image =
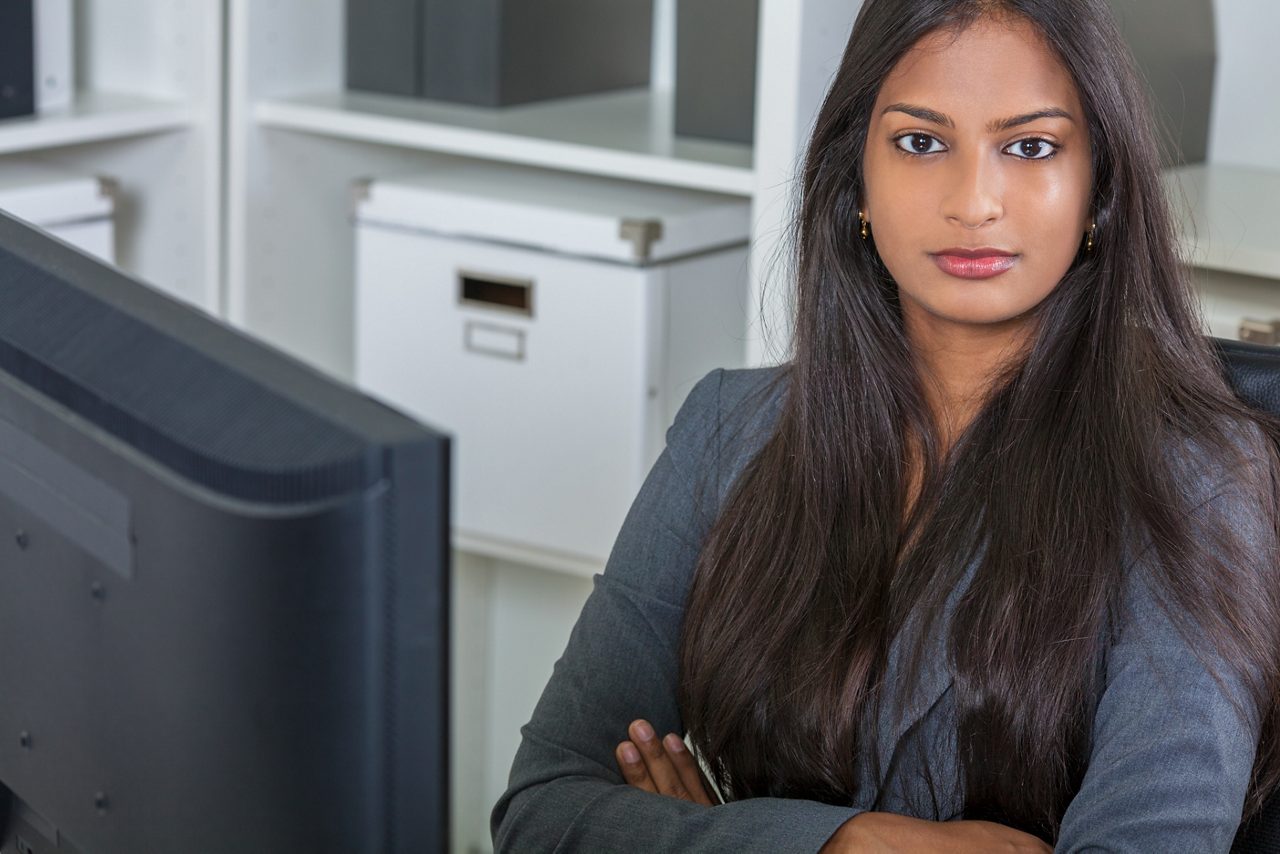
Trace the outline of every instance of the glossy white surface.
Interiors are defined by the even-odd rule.
[[[597,175],[638,179],[671,186],[750,196],[753,186],[750,146],[674,137],[670,93],[631,90],[576,98],[516,107],[489,109],[363,93],[333,92],[263,100],[256,105],[253,116],[261,126],[310,132],[343,138]]]
[[[746,200],[725,195],[674,189],[646,184],[493,163],[472,164],[429,171],[369,184],[357,215],[362,222],[378,222],[485,240],[536,247],[553,252],[630,263],[656,263],[726,245],[746,245],[750,229],[750,205]],[[662,233],[647,245],[629,238],[628,223],[660,223]]]
[[[186,103],[130,94],[84,92],[77,95],[69,108],[45,115],[32,116],[0,121],[0,154],[29,151],[68,145],[110,140],[193,127],[197,122],[197,115]]]
[[[1181,229],[1182,242],[1186,259],[1196,267],[1256,277],[1280,279],[1280,171],[1225,164],[1199,164],[1168,171],[1166,179]]]

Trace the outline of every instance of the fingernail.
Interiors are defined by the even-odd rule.
[[[634,764],[640,762],[640,754],[634,746],[629,744],[622,747],[623,760],[629,764]]]
[[[652,740],[654,736],[654,733],[650,725],[644,722],[642,722],[637,724],[635,728],[637,737],[641,740],[647,742]]]
[[[685,745],[682,739],[677,735],[673,733],[666,736],[664,740],[665,745],[670,751],[678,753],[685,751]]]

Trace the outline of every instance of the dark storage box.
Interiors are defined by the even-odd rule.
[[[347,0],[347,86],[351,89],[410,96],[488,107],[498,107],[649,85],[654,0]]]
[[[0,118],[5,118],[29,115],[35,112],[34,65],[34,25],[32,0],[0,0]]]
[[[676,43],[676,134],[751,144],[754,139],[755,88],[758,31],[759,0],[678,0]]]

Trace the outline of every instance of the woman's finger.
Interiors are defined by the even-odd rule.
[[[657,794],[658,790],[648,772],[647,767],[639,751],[631,741],[622,741],[615,750],[615,758],[625,782],[630,785]]]
[[[693,796],[687,789],[675,765],[649,723],[644,720],[636,720],[629,728],[629,734],[639,750],[648,772],[656,787],[659,794],[685,800],[694,801]]]
[[[711,807],[714,803],[708,793],[708,789],[696,760],[679,735],[672,733],[665,736],[664,745],[667,754],[671,759],[686,789],[695,803]]]

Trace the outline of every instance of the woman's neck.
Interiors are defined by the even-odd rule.
[[[939,452],[945,454],[972,421],[985,401],[992,384],[1013,359],[1019,358],[1029,344],[1033,328],[1029,319],[1021,318],[996,324],[960,324],[927,313],[917,307],[915,311],[904,311],[905,328],[926,401],[939,434]]]

